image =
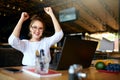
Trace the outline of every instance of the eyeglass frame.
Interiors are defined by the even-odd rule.
[[[37,26],[31,26],[32,30],[37,31],[35,30],[39,30],[40,31],[45,29],[43,27],[37,28]]]

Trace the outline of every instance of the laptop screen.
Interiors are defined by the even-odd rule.
[[[88,68],[91,64],[91,62],[94,56],[94,52],[95,53],[98,42],[86,40],[82,40],[79,38],[73,37],[71,36],[67,36],[67,38],[66,36],[63,44],[62,51],[60,58],[56,67],[56,70],[64,70],[68,69],[70,65],[76,64],[80,64],[84,67],[82,68]]]

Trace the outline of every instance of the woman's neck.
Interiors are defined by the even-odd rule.
[[[37,42],[41,40],[42,39],[35,39],[31,38],[30,41],[33,42]]]

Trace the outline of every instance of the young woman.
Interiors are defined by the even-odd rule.
[[[21,17],[18,22],[16,26],[13,31],[8,40],[8,43],[14,48],[20,51],[24,54],[22,62],[23,66],[24,65],[34,66],[35,64],[35,58],[36,54],[35,54],[37,50],[40,54],[40,50],[43,49],[45,53],[45,55],[49,57],[49,61],[51,60],[50,51],[50,47],[54,44],[58,42],[62,39],[63,35],[63,32],[53,12],[51,7],[47,7],[45,8],[44,9],[44,10],[51,18],[53,22],[55,32],[54,35],[53,35],[49,37],[43,37],[43,34],[45,27],[43,22],[39,16],[34,16],[31,18],[31,22],[29,28],[31,37],[28,41],[27,39],[20,40],[19,35],[20,37],[20,33],[23,22],[27,20],[29,17],[28,13],[26,12],[22,12]]]

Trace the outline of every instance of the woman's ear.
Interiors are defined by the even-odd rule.
[[[32,27],[30,27],[29,29],[30,33],[32,31]]]

